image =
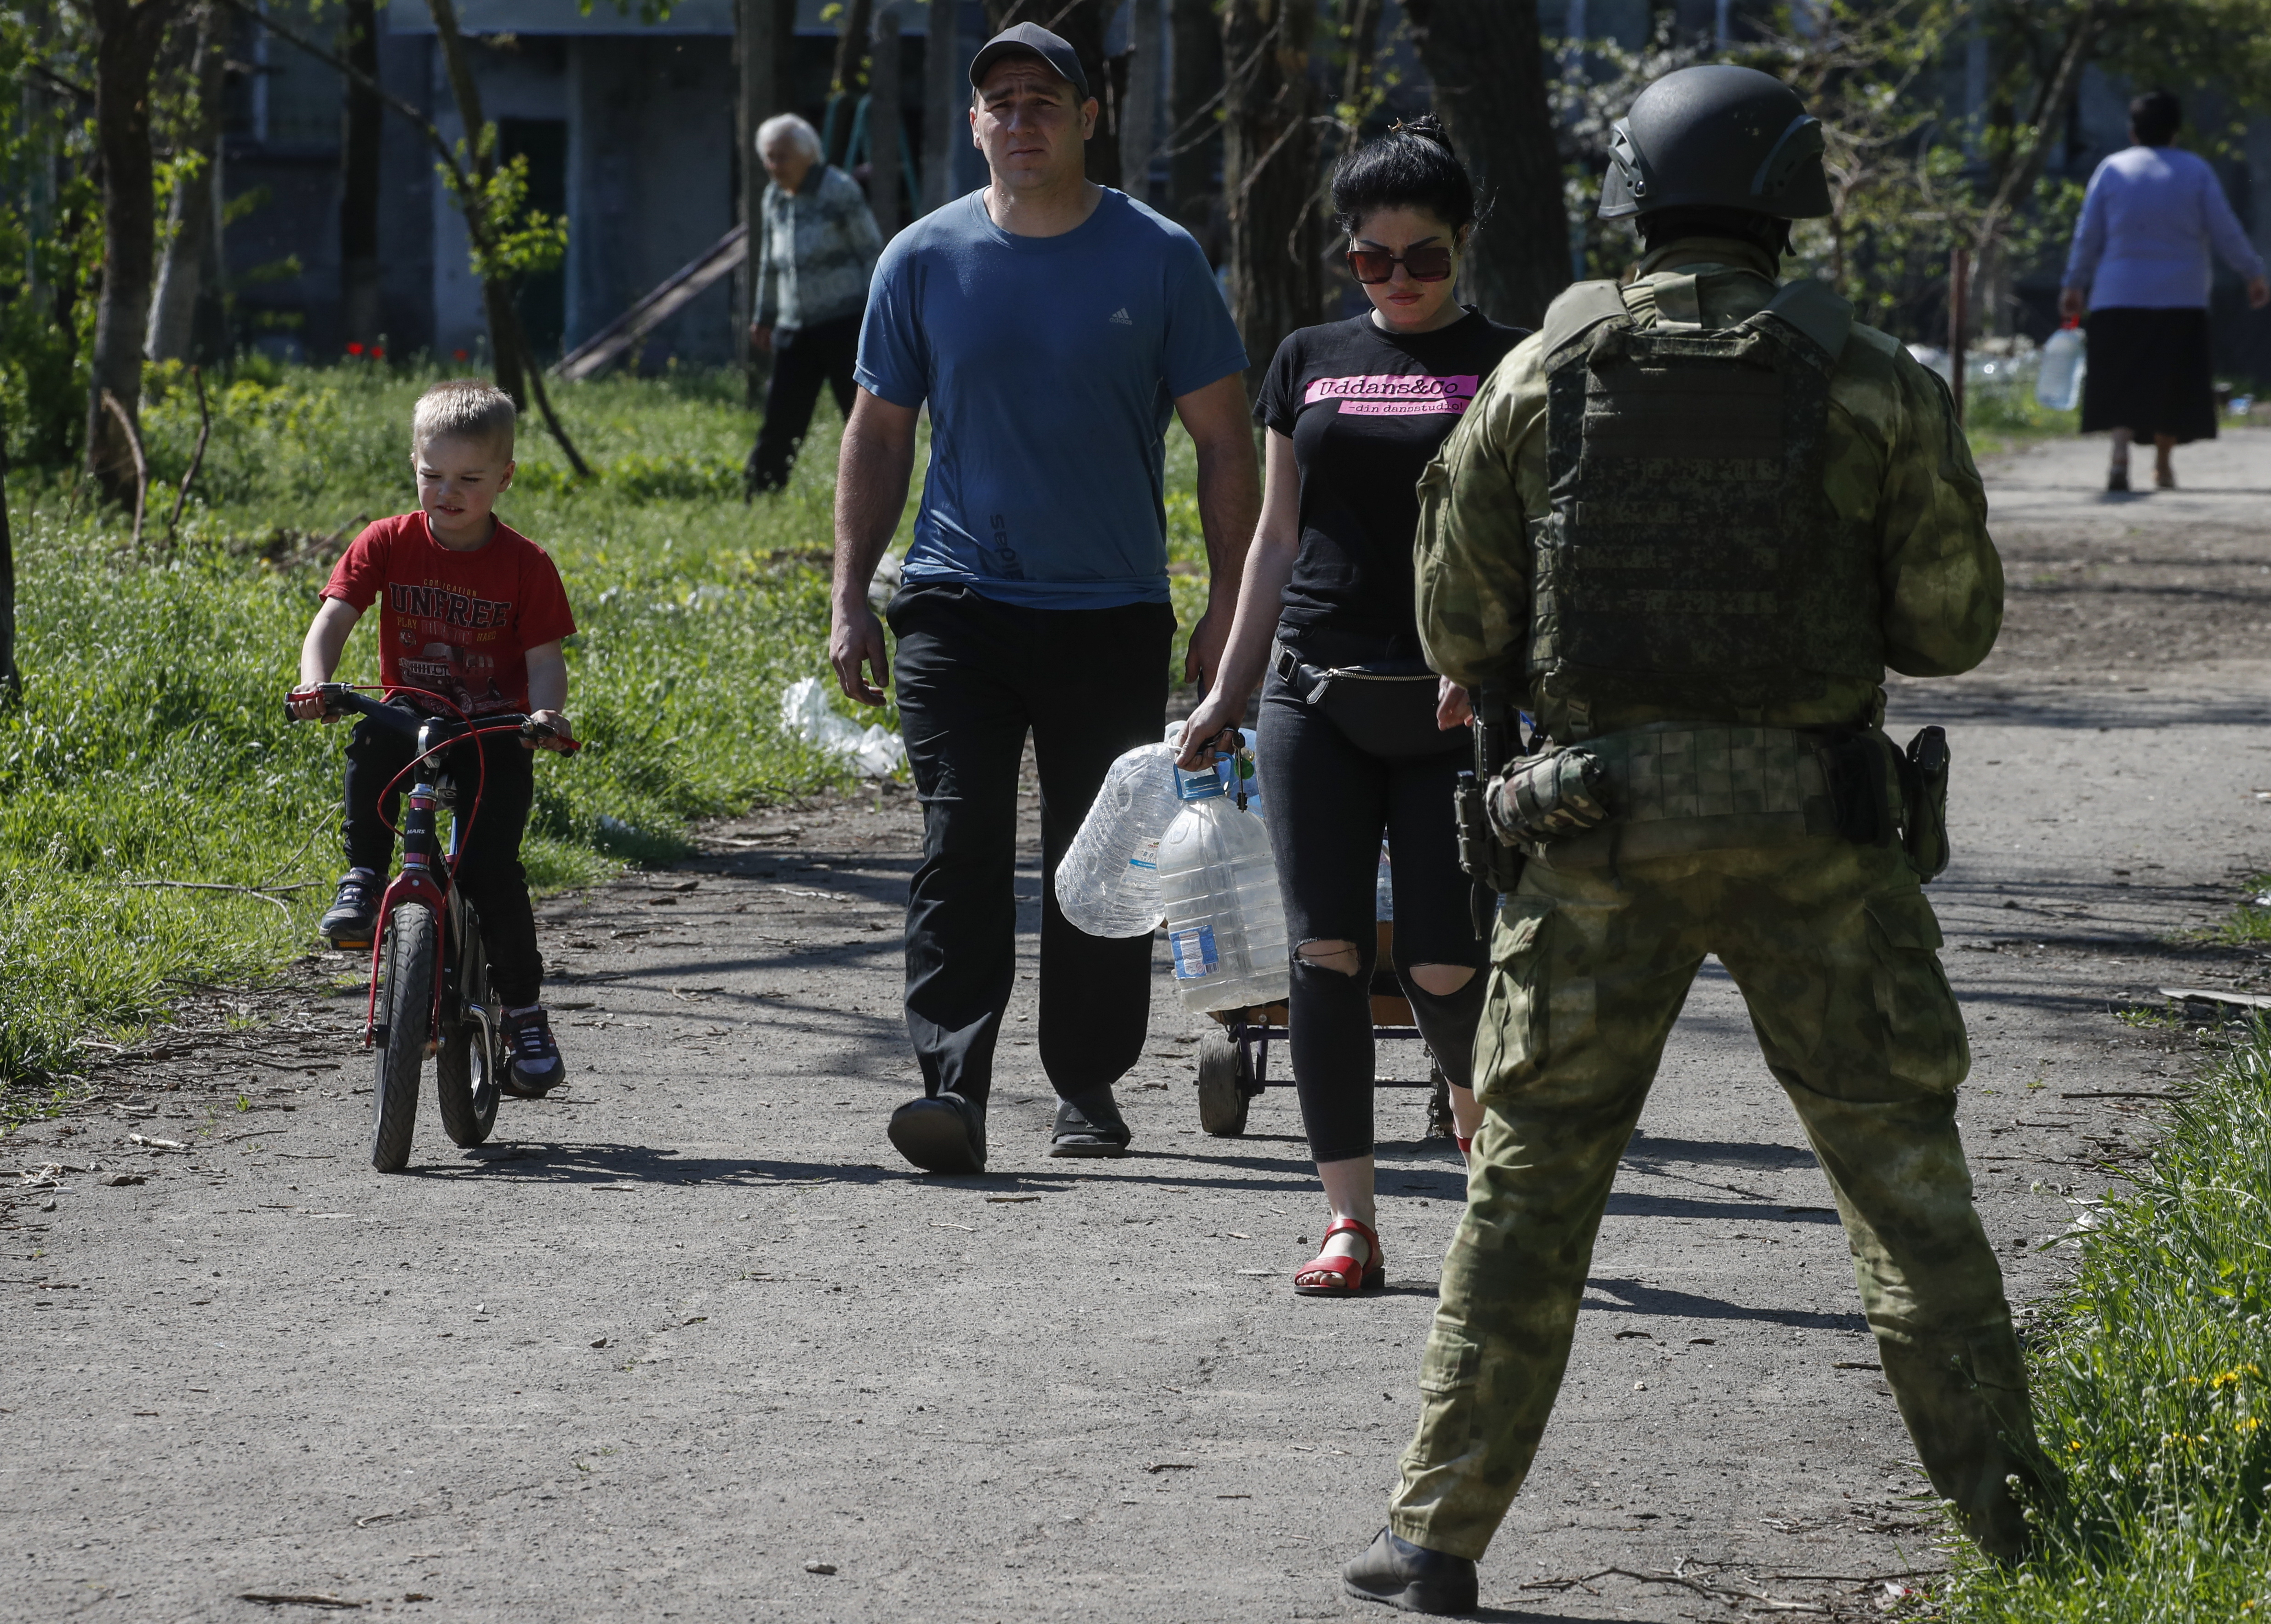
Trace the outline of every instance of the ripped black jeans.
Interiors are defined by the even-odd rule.
[[[1362,1157],[1373,1151],[1374,1060],[1369,994],[1376,954],[1375,888],[1381,839],[1389,842],[1393,889],[1393,958],[1418,1026],[1449,1082],[1463,1089],[1471,1084],[1472,1050],[1485,987],[1486,946],[1474,936],[1469,909],[1469,881],[1458,865],[1452,794],[1458,772],[1471,764],[1471,735],[1463,729],[1442,734],[1442,751],[1392,760],[1360,749],[1318,711],[1292,696],[1273,672],[1263,689],[1256,753],[1268,828],[1280,881],[1292,956],[1290,999],[1292,1067],[1311,1153],[1319,1163]],[[1416,985],[1408,971],[1428,965],[1469,967],[1476,973],[1454,994],[1431,995]],[[1303,960],[1301,943],[1345,941],[1355,945],[1360,963],[1356,975]],[[1366,648],[1305,637],[1304,657],[1322,665],[1358,663],[1368,656]]]

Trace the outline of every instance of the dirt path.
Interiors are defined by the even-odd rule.
[[[103,1073],[100,1104],[0,1145],[0,1171],[34,1175],[0,1198],[2,1618],[241,1619],[282,1611],[241,1595],[327,1595],[442,1618],[1190,1620],[1358,1617],[1334,1571],[1379,1525],[1462,1180],[1448,1146],[1421,1141],[1422,1095],[1386,1097],[1381,1159],[1389,1294],[1348,1305],[1296,1300],[1285,1284],[1322,1220],[1290,1094],[1265,1095],[1243,1141],[1197,1132],[1190,1039],[1161,966],[1152,1042],[1122,1093],[1139,1138],[1122,1163],[1047,1161],[1050,1097],[1026,1041],[1004,1050],[987,1178],[921,1181],[890,1154],[882,1122],[913,1085],[898,1016],[898,924],[915,824],[904,792],[767,813],[721,833],[745,845],[542,911],[573,1086],[543,1105],[508,1101],[495,1145],[458,1153],[427,1111],[409,1175],[370,1173],[350,966],[318,960],[285,995],[212,998],[171,1054]],[[1895,689],[1895,730],[1943,720],[1955,746],[1957,862],[1935,891],[1978,1056],[1964,1112],[1985,1222],[2022,1301],[2055,1290],[2064,1254],[2039,1249],[2150,1136],[2151,1100],[2188,1073],[2191,1041],[2109,1014],[2165,985],[2260,985],[2260,957],[2165,944],[2223,912],[2271,848],[2261,622],[2271,621],[2271,435],[2185,452],[2185,493],[2101,504],[2096,444],[2026,452],[1991,472],[2014,592],[2006,646],[1972,678]],[[1937,1567],[1932,1523],[1864,1327],[1823,1184],[1715,965],[1697,986],[1609,1211],[1569,1382],[1538,1469],[1483,1570],[1497,1617],[1661,1620],[1731,1616],[1719,1600],[1629,1575],[1659,1574],[1873,1613],[1883,1576]]]

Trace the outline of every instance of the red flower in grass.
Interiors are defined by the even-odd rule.
[[[376,361],[383,361],[385,357],[385,353],[383,346],[375,345],[371,347],[370,354],[371,358]]]
[[[468,358],[468,352],[461,348],[452,351],[454,360],[459,362],[465,362]]]
[[[363,352],[363,346],[360,342],[349,341],[346,346],[346,352],[351,355],[361,355]]]

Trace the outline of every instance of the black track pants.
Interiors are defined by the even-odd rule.
[[[902,729],[924,813],[924,857],[911,883],[905,939],[907,1025],[928,1095],[949,1090],[982,1102],[990,1089],[994,1054],[1016,972],[1017,778],[1025,737],[1031,731],[1040,784],[1043,846],[1038,1038],[1042,1068],[1061,1096],[1116,1082],[1138,1059],[1148,1026],[1152,938],[1103,939],[1083,933],[1065,920],[1054,894],[1055,870],[1116,756],[1161,737],[1174,615],[1165,603],[1089,610],[1046,610],[1000,603],[957,585],[904,589],[887,611],[897,642],[895,676]]]
[[[749,488],[756,493],[778,489],[786,484],[824,384],[848,421],[855,396],[854,373],[860,317],[854,315],[803,328],[775,331],[772,351],[772,369],[765,397],[763,424],[745,473]]]
[[[532,753],[509,733],[452,748],[445,760],[458,789],[460,814],[472,810],[477,784],[481,797],[457,878],[479,917],[495,995],[508,1008],[534,1004],[540,997],[541,972],[533,916],[518,851],[533,801]],[[410,777],[380,798],[416,753],[412,740],[366,719],[357,721],[346,753],[343,842],[348,867],[370,868],[384,877],[391,868],[402,790],[409,786]]]

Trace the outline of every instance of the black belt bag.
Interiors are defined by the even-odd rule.
[[[1418,758],[1466,747],[1469,741],[1464,729],[1445,732],[1437,726],[1438,676],[1418,659],[1382,659],[1358,665],[1329,667],[1305,661],[1299,652],[1280,643],[1273,650],[1272,667],[1288,694],[1328,719],[1355,748],[1384,760]]]

